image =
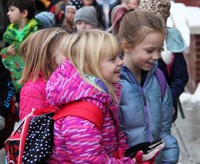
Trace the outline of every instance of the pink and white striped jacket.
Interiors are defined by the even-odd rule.
[[[118,116],[118,106],[113,101],[110,95],[106,93],[95,88],[84,81],[82,79],[79,74],[67,58],[62,65],[58,67],[56,71],[52,75],[48,81],[46,89],[47,95],[47,100],[50,105],[54,105],[57,107],[61,106],[64,104],[77,100],[81,100],[90,102],[98,106],[103,111],[104,117],[104,121],[103,126],[101,131],[92,123],[87,120],[78,117],[70,116],[65,117],[58,120],[54,122],[54,143],[53,152],[49,160],[49,163],[54,164],[58,163],[62,164],[77,163],[83,164],[87,163],[92,164],[100,164],[113,163],[117,164],[126,163],[134,163],[132,159],[125,157],[115,158],[114,153],[118,150],[122,150],[123,153],[128,147],[125,143],[126,141],[125,137],[121,131],[119,130],[120,128]]]

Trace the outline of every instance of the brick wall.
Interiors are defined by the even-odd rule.
[[[187,85],[188,90],[192,93],[195,91],[197,86],[200,81],[200,35],[195,34],[191,34],[190,37],[190,49],[188,53],[186,54],[184,54],[187,63],[189,75],[189,81]]]
[[[175,0],[176,3],[183,3],[187,6],[193,6],[200,7],[200,0]]]

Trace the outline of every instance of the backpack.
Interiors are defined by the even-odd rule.
[[[103,115],[102,110],[95,105],[89,102],[81,101],[75,101],[64,106],[58,111],[52,106],[47,108],[38,110],[34,110],[25,118],[11,135],[6,141],[5,144],[6,156],[8,163],[21,164],[27,164],[31,163],[36,164],[44,164],[47,159],[51,155],[53,147],[53,126],[55,121],[63,117],[72,116],[80,117],[90,121],[95,124],[98,129],[101,130],[103,123]]]

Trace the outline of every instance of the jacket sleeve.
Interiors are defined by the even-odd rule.
[[[15,93],[13,84],[11,78],[9,70],[6,69],[2,62],[2,58],[0,55],[0,115],[4,117],[6,117],[9,109],[10,109],[11,101],[14,94]]]
[[[174,55],[174,59],[171,72],[171,77],[170,86],[172,93],[173,100],[173,104],[176,104],[179,97],[184,91],[185,86],[187,83],[189,78],[187,69],[187,65],[183,55],[183,53],[175,53]]]
[[[72,163],[86,163],[97,164],[95,163],[104,164],[122,164],[127,163],[134,164],[133,160],[130,158],[126,157],[119,159],[114,158],[108,155],[105,150],[101,145],[102,133],[96,128],[94,124],[88,121],[81,118],[68,116],[63,120],[62,125],[63,125],[61,131],[65,139],[66,148]],[[59,146],[54,146],[58,148],[60,147],[59,140],[58,143],[57,144],[57,140],[58,138],[58,141],[60,137],[54,137],[54,144]],[[53,128],[56,130],[58,127]],[[54,133],[55,135],[55,130]],[[59,136],[61,135],[56,135]]]
[[[32,110],[32,108],[37,109],[41,109],[46,107],[45,98],[37,88],[27,83],[22,88],[20,94],[20,109],[19,116],[20,120],[24,120],[22,119],[29,114]],[[45,88],[44,86],[44,90],[45,92]]]
[[[178,143],[175,137],[171,134],[172,120],[173,114],[172,99],[171,92],[169,87],[168,84],[165,93],[165,95],[163,101],[163,122],[161,136],[164,140],[165,146],[163,150],[163,154],[162,163],[169,164],[174,164],[178,162],[179,156],[179,148]]]

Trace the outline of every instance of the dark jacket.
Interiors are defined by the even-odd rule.
[[[4,66],[2,62],[2,58],[0,55],[0,115],[6,118],[7,115],[10,108],[11,99],[12,99],[14,92],[14,88],[11,78],[10,73]]]
[[[14,102],[12,106],[11,104],[11,101],[15,92],[14,86],[11,79],[10,73],[4,66],[2,62],[2,58],[0,55],[0,115],[5,118],[5,127],[0,132],[0,150],[4,145],[5,140],[9,137],[13,130],[15,121],[15,114],[12,112],[11,111],[11,106],[13,112],[14,110]]]
[[[172,94],[173,102],[173,106],[175,110],[175,112],[173,116],[173,121],[175,121],[177,117],[177,115],[178,109],[177,104],[179,100],[179,96],[184,92],[184,89],[188,81],[189,77],[187,69],[187,65],[185,59],[183,55],[183,53],[186,48],[185,42],[179,30],[175,28],[169,27],[167,27],[167,31],[166,46],[168,51],[172,52],[172,60],[170,64],[166,64],[165,60],[160,59],[158,62],[158,66],[164,73],[166,77],[166,79],[170,87]]]
[[[173,106],[175,110],[174,117],[173,116],[173,121],[175,121],[177,117],[178,108],[177,105],[178,100],[180,96],[184,91],[184,89],[188,81],[189,77],[187,69],[187,65],[185,59],[183,55],[183,53],[174,53],[174,58],[172,63],[170,67],[171,67],[169,73],[167,70],[167,66],[162,59],[159,59],[158,62],[158,66],[164,73],[167,81],[170,87],[172,94],[173,102]]]

